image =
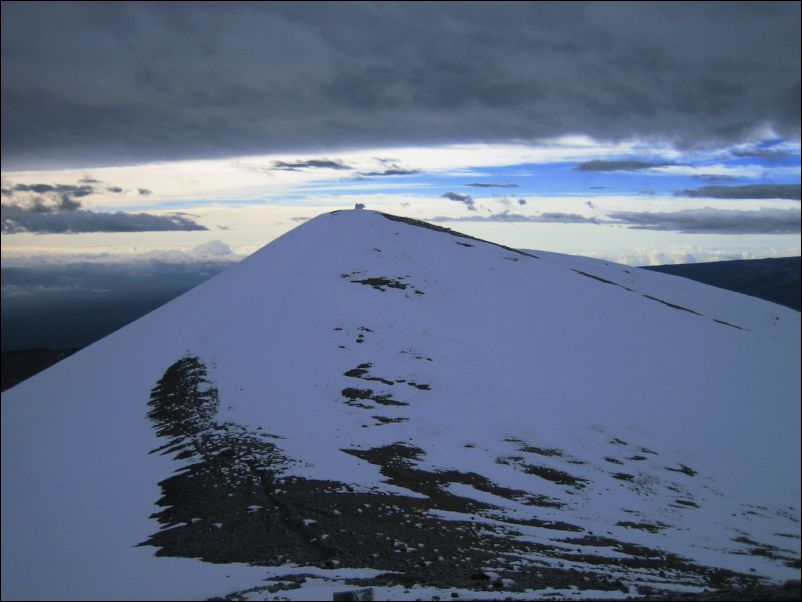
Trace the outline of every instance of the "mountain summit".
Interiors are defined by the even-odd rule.
[[[729,583],[800,578],[800,314],[771,303],[666,275],[585,258],[511,249],[417,221],[365,210],[328,213],[309,221],[191,291],[2,395],[2,555],[4,599],[164,599],[223,595],[331,597],[331,590],[371,585],[387,600],[437,595],[536,597],[578,588],[584,597],[622,595],[646,587],[696,591]]]

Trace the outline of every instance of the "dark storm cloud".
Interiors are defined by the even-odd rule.
[[[515,188],[519,187],[518,184],[511,184],[489,183],[468,183],[463,186],[473,187],[488,188]]]
[[[65,211],[73,211],[79,209],[81,206],[80,202],[74,200],[65,194],[61,194],[54,197],[32,196],[30,201],[26,206],[21,208],[30,212],[39,214],[60,212]]]
[[[476,211],[476,210],[473,198],[469,195],[464,195],[452,192],[447,192],[440,196],[453,201],[461,202],[465,204],[470,211]]]
[[[27,184],[18,184],[8,188],[2,189],[2,196],[8,198],[7,202],[3,203],[4,213],[8,206],[35,214],[42,214],[78,210],[81,206],[81,202],[76,199],[88,196],[95,192],[94,188],[89,185],[76,186],[72,185]],[[3,231],[7,231],[4,224]]]
[[[31,184],[33,185],[17,184],[12,187],[10,191],[17,192],[32,192],[40,194],[47,193],[55,193],[69,196],[70,197],[84,197],[93,194],[95,190],[92,186],[87,185],[83,186],[65,185]]]
[[[74,208],[70,210],[40,210],[36,207],[31,208],[4,204],[0,208],[0,218],[3,234],[13,234],[25,232],[39,233],[125,232],[208,230],[205,226],[199,225],[190,218],[180,215],[159,216],[145,213],[134,214],[121,212],[103,213]]]
[[[675,196],[733,199],[778,199],[801,200],[800,184],[781,184],[777,185],[763,184],[756,185],[730,186],[706,186],[695,189],[680,190],[675,192]]]
[[[1,232],[5,234],[13,234],[25,232],[42,233],[119,232],[187,230],[207,230],[186,216],[177,214],[162,216],[143,213],[135,214],[122,212],[104,213],[83,209],[80,201],[72,197],[83,197],[98,193],[98,189],[88,183],[85,177],[83,186],[38,184],[18,184],[2,190],[4,200],[0,209]],[[103,191],[118,194],[124,190],[115,186],[107,186]],[[95,180],[91,184],[101,183]]]
[[[761,209],[757,211],[726,210],[709,208],[703,208],[673,212],[612,212],[607,216],[619,223],[638,229],[666,231],[675,231],[685,233],[729,234],[800,234],[800,209]]]
[[[2,146],[4,169],[132,163],[148,161],[387,145],[529,140],[569,133],[584,133],[603,140],[639,136],[665,139],[685,145],[741,140],[758,125],[771,124],[781,136],[797,138],[800,124],[800,6],[798,2],[442,3],[79,3],[3,2],[2,7]]]
[[[581,171],[599,171],[603,172],[616,171],[628,171],[646,169],[671,165],[671,163],[663,162],[649,162],[637,160],[594,160],[577,164],[574,169]]]
[[[771,149],[752,149],[750,150],[738,150],[732,151],[732,155],[736,157],[749,158],[757,158],[769,161],[778,161],[791,158],[795,156],[790,153]]]
[[[80,217],[34,218],[25,214],[60,214],[78,210],[82,208],[80,198],[106,193],[119,194],[125,192],[122,187],[110,185],[100,188],[101,181],[87,177],[80,180],[81,185],[50,184],[18,184],[2,189],[2,196],[6,199],[3,205],[3,232],[10,233],[22,231],[52,231],[47,228],[57,228],[53,232],[70,231],[139,231],[143,222],[139,220],[128,220],[127,222],[132,230],[119,230],[128,218],[121,217],[112,224],[106,217],[100,218],[89,217],[99,214],[89,211],[82,211]],[[139,194],[151,194],[145,189],[139,189]],[[112,230],[99,229],[113,226]],[[31,226],[39,229],[29,230]],[[161,226],[167,226],[166,221]],[[160,226],[159,230],[166,229]]]
[[[313,159],[311,160],[301,160],[288,162],[280,161],[274,161],[272,165],[272,170],[289,171],[299,171],[305,169],[327,169],[346,170],[352,168],[337,160],[319,159]]]

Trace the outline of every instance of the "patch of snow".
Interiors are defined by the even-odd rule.
[[[380,492],[421,499],[427,496],[388,481],[380,467],[339,450],[373,448],[404,442],[423,450],[418,469],[480,475],[496,487],[542,494],[563,507],[535,507],[461,483],[448,484],[449,493],[495,506],[494,517],[476,515],[478,523],[499,528],[506,518],[567,522],[599,534],[685,556],[700,563],[782,580],[799,577],[799,571],[769,557],[749,555],[733,539],[745,530],[753,540],[800,553],[800,540],[776,535],[800,532],[800,313],[770,303],[668,275],[594,260],[535,251],[536,259],[491,244],[465,239],[391,220],[370,210],[327,214],[311,220],[179,298],[8,391],[2,395],[2,598],[163,599],[212,596],[260,584],[266,569],[154,556],[154,548],[138,546],[157,530],[159,483],[190,462],[148,452],[162,445],[146,415],[150,391],[169,365],[188,353],[200,357],[220,395],[220,419],[279,437],[271,442],[293,462],[284,475],[338,481],[360,493]],[[368,389],[409,405],[365,409],[346,404],[342,391],[349,387]],[[567,533],[518,524],[520,536],[551,545]],[[305,599],[343,586],[327,579],[281,594]],[[354,280],[387,278],[414,287],[379,290]],[[370,362],[370,375],[393,384],[344,376]],[[378,596],[401,600],[402,588],[375,588]],[[538,590],[513,597],[592,594]],[[443,594],[432,588],[410,588],[412,598]],[[560,472],[576,480],[576,486],[541,476]],[[657,533],[618,524],[663,524]],[[373,414],[406,421],[374,425]],[[470,521],[464,514],[437,512],[439,517]]]

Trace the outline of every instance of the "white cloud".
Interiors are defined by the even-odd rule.
[[[192,250],[191,255],[197,257],[212,257],[219,258],[231,256],[233,252],[230,246],[219,240],[213,240],[197,246]]]
[[[728,165],[721,163],[716,164],[684,165],[672,165],[653,168],[649,172],[655,174],[697,176],[701,175],[714,176],[726,176],[738,178],[761,178],[767,175],[772,175],[776,177],[786,176],[798,176],[801,172],[799,166],[768,166],[756,164],[742,165]]]
[[[799,255],[800,251],[799,247],[775,247],[769,246],[756,249],[737,250],[730,248],[715,248],[692,245],[676,245],[665,248],[651,248],[643,247],[634,249],[629,253],[608,253],[599,251],[589,253],[588,256],[633,266],[646,266],[709,262],[748,259],[758,259],[776,257],[786,257]]]
[[[54,267],[72,265],[103,266],[157,263],[166,264],[185,264],[215,262],[235,262],[245,257],[248,253],[235,253],[229,245],[219,240],[212,240],[186,250],[176,249],[153,249],[145,250],[133,248],[126,250],[118,249],[114,251],[91,252],[87,250],[71,253],[65,253],[41,251],[37,252],[4,254],[2,258],[3,268],[16,267]],[[257,249],[250,249],[251,253]]]
[[[282,154],[229,159],[182,161],[89,169],[90,178],[112,183],[123,189],[122,193],[86,198],[86,207],[121,208],[140,210],[170,202],[257,200],[269,197],[275,198],[303,186],[312,187],[317,182],[326,182],[321,186],[330,187],[333,175],[342,179],[344,170],[313,169],[294,171],[273,169],[276,161],[292,164],[320,160],[320,154]],[[586,136],[567,136],[530,144],[457,144],[429,147],[378,148],[327,153],[327,158],[353,167],[353,175],[383,169],[387,157],[409,168],[440,175],[476,176],[481,174],[470,169],[478,167],[488,168],[510,165],[586,161],[594,158],[621,157],[636,157],[644,153],[669,159],[678,157],[678,151],[667,145],[653,146],[635,139],[616,143],[598,142]],[[3,172],[4,179],[19,184],[78,184],[89,175],[86,169],[51,170]],[[152,193],[144,196],[139,193],[141,187]],[[392,185],[403,186],[407,184],[401,179]],[[335,186],[339,191],[348,188],[345,184]],[[383,180],[377,186],[387,186]]]

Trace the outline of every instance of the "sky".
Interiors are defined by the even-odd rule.
[[[49,294],[49,289],[104,291],[109,270],[149,271],[154,281],[195,264],[200,271],[240,259],[314,215],[360,203],[371,209],[428,220],[501,244],[595,257],[635,265],[800,255],[800,6],[798,2],[313,3],[148,3],[2,2],[2,235],[3,300]]]

